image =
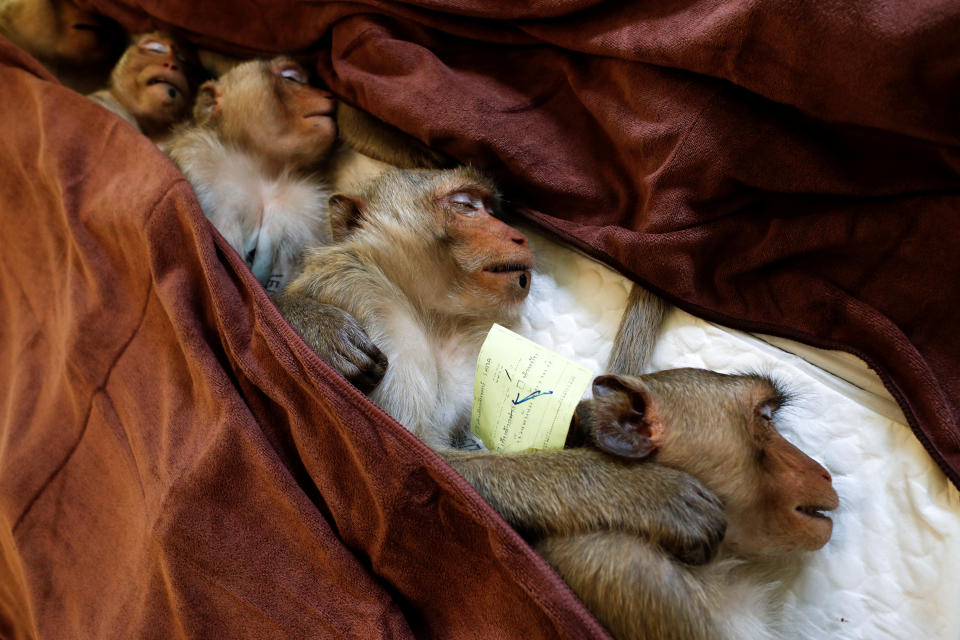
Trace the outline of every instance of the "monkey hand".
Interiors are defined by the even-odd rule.
[[[647,499],[653,502],[647,505],[645,517],[650,519],[647,525],[649,538],[681,562],[695,565],[707,563],[714,557],[724,537],[727,525],[722,503],[716,496],[692,476],[684,472],[651,463],[643,463],[635,468],[647,471],[656,471],[657,480],[654,484],[657,495],[649,493]]]
[[[280,311],[316,354],[323,359],[365,394],[371,392],[384,376],[388,362],[386,355],[370,340],[365,330],[351,314],[335,306],[321,303],[307,297],[284,293],[273,299]]]

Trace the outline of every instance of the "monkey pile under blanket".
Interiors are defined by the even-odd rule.
[[[51,638],[600,638],[604,632],[555,575],[452,470],[314,356],[282,319],[240,259],[207,224],[187,182],[151,143],[98,105],[62,87],[22,51],[0,39],[0,597],[0,636]],[[960,117],[960,6],[955,2],[895,3],[797,3],[786,0],[489,3],[480,1],[303,3],[83,0],[131,29],[177,28],[199,45],[234,54],[297,52],[308,54],[318,75],[337,95],[498,179],[530,221],[649,287],[688,313],[725,325],[855,354],[874,369],[913,430],[882,449],[891,461],[919,450],[933,471],[960,480]],[[954,575],[939,595],[957,603],[956,565],[929,552],[928,576]],[[925,473],[903,481],[902,494],[933,494],[945,477]],[[938,630],[923,637],[957,637],[957,627],[933,606],[921,616]],[[831,609],[830,638],[857,621]],[[922,556],[924,538],[899,537],[904,553]],[[902,522],[937,518],[911,501]],[[837,481],[842,500],[870,495],[870,484],[853,493]],[[870,467],[878,488],[890,467],[881,460]],[[828,439],[817,444],[843,452],[846,441]],[[879,562],[874,573],[902,580]]]

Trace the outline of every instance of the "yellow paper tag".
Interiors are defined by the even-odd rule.
[[[491,450],[509,452],[531,449],[557,449],[563,447],[575,408],[595,375],[592,371],[495,323],[481,348],[475,376],[471,431]]]

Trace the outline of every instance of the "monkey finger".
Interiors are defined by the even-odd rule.
[[[381,381],[386,371],[387,362],[386,357],[375,347],[370,343],[380,356],[376,359],[372,358],[361,348],[353,344],[343,344],[340,351],[336,353],[333,364],[349,382],[365,393],[370,393]]]
[[[683,485],[672,494],[668,508],[670,514],[664,527],[660,529],[659,544],[680,561],[692,565],[705,564],[714,558],[725,535],[727,523],[722,504],[720,500],[691,476],[684,474]]]
[[[384,376],[388,365],[388,357],[374,344],[368,340],[357,347],[361,348],[372,363],[371,369],[371,373],[376,376],[378,381]]]

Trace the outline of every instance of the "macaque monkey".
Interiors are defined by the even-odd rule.
[[[771,597],[775,585],[766,572],[767,564],[792,552],[820,549],[830,538],[833,522],[822,513],[839,506],[828,472],[778,434],[772,419],[784,396],[765,376],[726,375],[699,369],[676,369],[636,377],[605,375],[595,379],[592,399],[580,403],[570,443],[589,447],[512,454],[448,452],[443,455],[552,565],[617,640],[654,639],[775,638]],[[688,471],[722,501],[728,529],[714,561],[712,547],[692,547],[701,554],[679,554],[648,531],[632,532],[622,525],[633,517],[629,512],[600,514],[618,497],[627,505],[633,495],[635,509],[645,509],[652,496],[662,502],[672,490],[653,470]],[[594,501],[590,521],[570,510],[571,491],[585,491]],[[685,528],[682,520],[665,523],[667,531]],[[591,527],[603,519],[612,524],[605,530]],[[610,461],[625,460],[619,468]]]
[[[303,274],[289,285],[277,302],[282,312],[289,298],[307,298],[340,307],[355,317],[391,363],[372,398],[429,445],[440,450],[454,445],[469,417],[476,358],[485,335],[494,321],[509,326],[517,319],[530,285],[534,257],[523,234],[495,218],[500,200],[492,184],[475,171],[464,168],[447,171],[389,171],[356,196],[337,195],[331,198],[329,213],[334,244],[311,248],[305,256]]]
[[[190,48],[164,32],[152,32],[136,36],[112,71],[108,88],[92,93],[89,97],[120,116],[152,140],[160,144],[168,137],[175,125],[189,118],[197,82],[199,69]]]
[[[723,502],[728,526],[717,561],[697,567],[681,564],[643,538],[618,532],[604,532],[549,534],[534,541],[534,548],[551,563],[617,639],[776,638],[774,607],[770,599],[775,583],[766,572],[771,562],[793,552],[817,550],[826,544],[832,534],[832,522],[823,512],[835,509],[839,502],[828,471],[782,437],[774,426],[774,416],[785,397],[769,379],[755,375],[725,375],[700,369],[678,369],[635,377],[606,375],[594,380],[593,400],[582,403],[578,410],[578,434],[602,450],[622,458],[651,458],[661,465],[691,473]],[[648,480],[639,477],[621,489],[627,491]],[[634,468],[639,471],[647,462],[638,462]]]
[[[492,323],[513,324],[530,289],[534,259],[524,235],[493,216],[500,211],[500,200],[494,186],[474,170],[461,168],[441,171],[387,171],[355,196],[333,196],[329,212],[334,243],[307,250],[303,271],[276,300],[278,307],[302,334],[310,330],[310,314],[289,313],[305,302],[338,306],[354,317],[390,360],[385,375],[370,397],[422,440],[448,458],[514,526],[527,533],[621,531],[638,535],[688,562],[705,562],[714,554],[726,525],[720,502],[687,473],[654,463],[632,465],[593,449],[530,452],[506,457],[453,450],[468,443],[474,372],[479,349]],[[530,493],[518,490],[523,483]]]
[[[112,20],[78,7],[69,0],[0,0],[0,32],[36,58],[66,85],[78,91],[86,93],[102,86],[111,68],[123,50],[125,37],[122,29]]]
[[[306,71],[289,57],[278,57],[271,60],[250,60],[237,65],[217,80],[204,83],[198,91],[194,114],[195,124],[178,129],[164,148],[192,184],[204,213],[232,247],[238,252],[269,293],[277,293],[296,270],[303,247],[328,242],[326,162],[337,135],[334,120],[335,99],[328,91],[309,85]],[[382,376],[387,361],[351,316],[340,309],[306,300],[287,309],[290,314],[310,317],[297,328],[314,351],[361,389],[371,388]]]
[[[245,261],[268,292],[278,292],[291,275],[305,246],[329,241],[326,213],[329,192],[324,177],[325,162],[337,136],[334,120],[335,100],[329,92],[309,85],[306,71],[290,58],[280,57],[269,60],[250,60],[235,67],[219,79],[206,82],[199,89],[194,110],[195,125],[178,130],[165,149],[193,185],[205,214]]]
[[[786,397],[768,378],[754,375],[731,376],[698,369],[679,369],[632,377],[628,375],[597,377],[592,398],[579,404],[567,443],[569,450],[510,454],[447,452],[442,455],[552,564],[593,613],[619,639],[776,638],[776,564],[795,552],[819,549],[830,539],[833,522],[822,513],[839,505],[827,471],[779,435],[772,420]],[[636,534],[617,524],[605,530],[585,528],[581,513],[568,512],[571,491],[609,500],[612,495],[635,496],[636,509],[649,504],[651,494],[661,500],[672,490],[652,471],[665,468],[689,473],[723,503],[727,529],[721,545],[679,548],[657,541],[660,530],[679,532],[689,526],[681,517],[657,529]],[[611,353],[610,368],[620,372],[641,372],[646,368],[666,307],[657,296],[634,284]],[[612,459],[624,460],[625,466],[611,473]],[[582,477],[595,481],[588,489],[576,485]]]

